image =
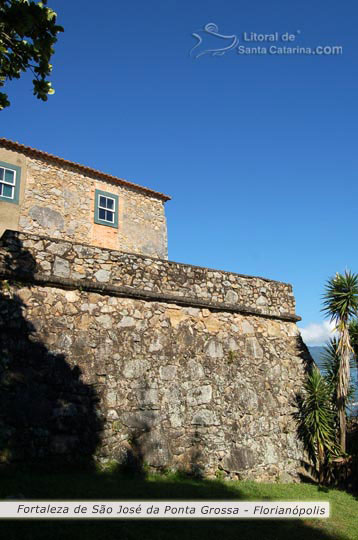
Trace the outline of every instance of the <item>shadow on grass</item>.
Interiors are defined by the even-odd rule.
[[[94,472],[93,469],[80,471],[67,469],[61,472],[51,472],[50,467],[35,472],[23,466],[22,470],[0,469],[0,498],[13,497],[37,500],[94,500],[98,501],[115,500],[237,500],[271,500],[271,497],[258,497],[260,486],[254,487],[250,490],[246,487],[213,480],[205,480],[177,474],[147,476],[143,470],[127,472],[127,474],[117,469],[105,472]],[[292,520],[225,520],[215,519],[207,521],[181,520],[122,520],[108,521],[93,520],[52,522],[48,521],[3,521],[0,526],[3,537],[9,539],[26,538],[35,540],[84,538],[88,540],[106,539],[147,540],[177,540],[188,536],[193,539],[259,540],[303,540],[346,540],[345,535],[330,534],[321,529],[323,523]]]

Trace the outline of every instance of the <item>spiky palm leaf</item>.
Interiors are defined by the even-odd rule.
[[[349,271],[345,271],[344,275],[337,273],[336,276],[328,280],[326,284],[326,291],[323,297],[324,301],[323,303],[324,307],[322,311],[326,313],[330,317],[331,321],[335,322],[338,330],[341,323],[347,321],[352,317],[356,315],[358,311],[358,274],[354,274]]]

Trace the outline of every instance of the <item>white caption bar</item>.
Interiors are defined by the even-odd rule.
[[[266,501],[256,502],[234,501],[123,501],[80,501],[1,501],[0,506],[0,519],[87,519],[91,518],[98,519],[194,519],[215,519],[252,518],[259,519],[263,518],[290,519],[329,518],[329,502],[297,502]]]

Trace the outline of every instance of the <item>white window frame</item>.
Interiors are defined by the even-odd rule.
[[[106,211],[107,212],[111,212],[112,214],[113,219],[111,221],[107,219],[99,218],[102,221],[104,221],[113,225],[115,222],[116,203],[116,199],[106,195],[101,195],[100,193],[98,201],[98,216],[101,209]],[[109,209],[106,207],[101,206],[100,203],[101,197],[112,200],[113,202],[113,209]]]
[[[15,194],[17,175],[17,171],[3,166],[0,166],[0,167],[4,172],[3,179],[0,179],[0,184],[9,185],[12,189],[12,196],[10,197],[1,193],[0,196],[6,199],[8,199],[12,201],[15,199]],[[6,181],[5,178],[5,171],[8,171],[13,173],[14,177],[14,182],[12,183]]]

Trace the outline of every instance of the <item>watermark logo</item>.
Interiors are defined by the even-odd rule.
[[[193,37],[195,37],[198,41],[194,47],[190,50],[190,55],[197,59],[201,56],[208,54],[212,56],[222,56],[227,52],[237,47],[239,40],[236,35],[228,35],[220,34],[218,27],[215,23],[209,23],[204,26],[202,31],[197,31],[201,33],[192,33]],[[210,48],[206,48],[206,44],[208,37],[212,37],[217,38],[218,45],[226,43],[228,45],[224,47]],[[203,47],[200,46],[203,44]]]
[[[211,22],[206,24],[203,29],[193,32],[192,35],[197,41],[189,53],[192,58],[197,59],[205,55],[212,56],[222,56],[229,52],[235,52],[239,55],[270,55],[274,56],[289,55],[328,56],[335,56],[343,54],[343,47],[339,45],[318,45],[314,47],[300,45],[298,42],[301,35],[301,31],[297,30],[293,32],[277,32],[268,33],[246,32],[230,35],[219,33],[219,29],[217,24]]]

